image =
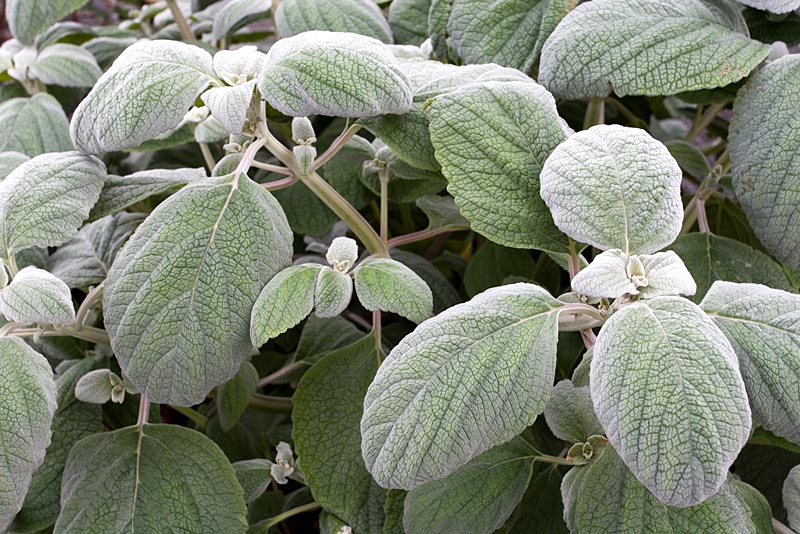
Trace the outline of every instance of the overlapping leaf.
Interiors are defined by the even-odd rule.
[[[326,0],[283,0],[278,6],[275,15],[276,28],[282,37],[290,37],[305,32],[315,30],[338,32],[349,32],[374,38],[388,44],[393,42],[391,30],[386,19],[374,0],[340,0],[333,2]]]
[[[0,150],[19,152],[31,157],[50,152],[62,152],[74,149],[69,133],[69,122],[59,102],[53,97],[46,93],[40,93],[30,98],[16,98],[8,100],[0,104],[0,129],[5,133],[0,140]]]
[[[62,325],[72,323],[76,317],[69,288],[64,282],[47,271],[32,266],[28,266],[19,271],[9,285],[0,292],[0,309],[8,320],[24,323],[37,323]]]

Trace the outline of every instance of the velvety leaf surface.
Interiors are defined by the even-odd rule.
[[[269,11],[269,4],[259,0],[230,0],[215,14],[212,27],[211,36],[213,40],[219,40],[224,37],[241,22],[255,15]]]
[[[730,150],[734,188],[751,225],[763,245],[781,261],[795,269],[800,268],[800,237],[795,224],[800,214],[800,166],[794,148],[800,143],[800,124],[796,112],[796,104],[800,94],[800,54],[783,57],[767,65],[749,80],[739,92],[734,104],[734,112],[730,127]]]
[[[591,435],[604,435],[605,431],[597,419],[592,401],[590,390],[588,386],[576,387],[571,380],[562,380],[555,385],[551,393],[550,399],[543,410],[548,426],[556,437],[565,441],[576,443],[586,442]]]
[[[211,532],[245,533],[247,525],[243,491],[237,482],[233,469],[218,446],[198,432],[175,425],[145,425],[141,430],[137,426],[89,436],[77,443],[68,456],[62,483],[61,511],[54,530],[63,533],[110,532],[180,532],[203,534]]]
[[[489,290],[466,303],[455,306],[428,320],[398,344],[383,363],[366,395],[361,425],[363,453],[368,469],[382,486],[409,489],[448,475],[481,453],[512,438],[533,422],[548,398],[555,371],[558,310],[562,304],[536,285],[514,284]]]
[[[261,289],[275,274],[290,263],[292,236],[280,206],[268,192],[245,177],[228,176],[201,181],[185,188],[158,206],[119,253],[108,275],[104,295],[104,319],[115,353],[126,376],[153,401],[190,406],[202,401],[212,388],[230,379],[253,348],[250,339],[250,313]]]
[[[217,402],[220,424],[224,431],[228,431],[234,427],[248,405],[249,400],[256,391],[259,377],[258,372],[250,362],[244,361],[236,375],[218,388]]]
[[[46,46],[38,55],[35,63],[30,69],[31,76],[45,83],[67,87],[92,87],[102,73],[94,56],[88,51],[76,45],[61,43]]]
[[[0,152],[0,180],[4,179],[17,167],[30,159],[28,156],[19,152],[11,151],[6,151],[4,152]]]
[[[27,44],[33,43],[35,37],[46,30],[50,26],[78,8],[87,3],[87,0],[39,0],[35,1],[23,0],[6,0],[5,15],[12,33],[20,41]]]
[[[789,514],[789,525],[795,530],[800,528],[800,465],[791,470],[783,485],[783,502]]]
[[[545,532],[549,534],[564,534],[568,533],[563,517],[564,506],[562,502],[560,490],[562,477],[556,465],[550,465],[543,468],[533,477],[519,504],[504,525],[495,532],[499,534],[528,534],[534,532]]]
[[[59,102],[53,97],[46,93],[40,93],[29,98],[15,98],[7,100],[0,105],[0,130],[5,133],[0,139],[0,150],[19,152],[31,157],[50,152],[62,152],[74,149],[69,133],[69,122]]]
[[[428,38],[427,27],[427,22],[431,4],[431,0],[394,0],[390,5],[387,18],[395,39],[395,43],[401,44],[419,46]]]
[[[725,282],[715,282],[700,305],[708,313],[730,341],[739,359],[739,366],[746,385],[754,416],[761,426],[780,436],[800,445],[800,296],[783,291],[755,284],[740,284]]]
[[[272,481],[271,470],[272,462],[267,459],[260,459],[243,460],[232,464],[237,480],[244,490],[244,496],[245,502],[250,503],[262,495],[266,490]]]
[[[535,82],[508,82],[474,83],[436,97],[429,103],[430,133],[442,171],[449,182],[448,189],[475,231],[500,244],[521,248],[535,248],[559,252],[567,251],[567,237],[557,229],[547,208],[539,196],[539,176],[546,158],[572,131],[558,115],[553,97]]]
[[[555,149],[544,163],[541,175],[541,195],[551,212],[557,226],[577,241],[591,244],[601,249],[620,249],[627,254],[653,253],[678,238],[683,218],[683,208],[680,196],[681,170],[665,146],[642,130],[615,125],[599,125],[573,135]]]
[[[205,92],[201,97],[213,116],[223,125],[227,132],[238,135],[243,131],[247,114],[256,84],[255,80],[229,87],[214,87]]]
[[[723,334],[701,309],[686,299],[675,297],[658,297],[651,300],[625,306],[605,323],[598,336],[591,363],[591,393],[597,415],[611,443],[640,482],[665,504],[682,507],[698,504],[714,494],[724,482],[729,468],[748,438],[751,425],[751,412],[734,350]]]
[[[736,0],[740,3],[757,9],[779,14],[788,13],[795,10],[800,9],[800,2],[797,0]]]
[[[380,363],[381,356],[375,338],[370,335],[353,344],[333,352],[318,362],[303,376],[294,395],[293,432],[298,457],[315,500],[352,527],[355,532],[381,533],[384,520],[383,504],[387,493],[375,483],[366,468],[360,453],[361,436],[359,429],[363,408],[363,397]]]
[[[429,482],[410,491],[406,497],[404,519],[405,532],[409,534],[449,534],[455,532],[469,532],[473,534],[490,534],[502,526],[520,501],[528,486],[532,473],[536,451],[523,439],[518,437],[505,444],[490,449],[445,478]]]
[[[323,268],[317,278],[314,296],[315,306],[315,313],[322,318],[328,318],[337,316],[345,310],[351,301],[353,290],[353,279],[348,275],[329,268]]]
[[[372,258],[364,261],[357,267],[354,273],[356,293],[361,303],[367,310],[374,311],[380,310],[396,313],[416,323],[420,323],[432,315],[433,299],[432,292],[424,280],[408,267],[397,261],[385,258]]]
[[[539,76],[540,82],[558,97],[569,99],[606,96],[610,84],[617,95],[669,95],[681,92],[721,87],[742,79],[768,55],[769,46],[750,39],[744,20],[735,4],[726,0],[678,0],[667,2],[656,0],[598,0],[578,6],[566,16],[549,37],[543,47]]]
[[[64,282],[47,271],[32,266],[28,266],[19,271],[8,286],[0,292],[0,309],[8,320],[23,323],[35,323],[63,325],[72,323],[76,317],[69,288]]]
[[[377,4],[372,0],[338,0],[334,2],[327,0],[284,0],[278,6],[275,16],[275,23],[279,34],[283,37],[290,37],[308,31],[317,30],[335,32],[349,32],[374,38],[388,44],[393,42],[392,32],[386,19]]]

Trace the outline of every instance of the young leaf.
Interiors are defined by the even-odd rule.
[[[389,7],[388,16],[388,21],[395,40],[398,44],[420,46],[428,37],[427,27],[428,15],[431,4],[431,0],[393,0]]]
[[[348,275],[330,268],[323,268],[320,272],[317,278],[314,296],[316,315],[322,318],[328,318],[338,316],[347,308],[351,301],[353,290],[353,283],[352,278]]]
[[[677,238],[683,221],[683,208],[680,195],[682,173],[677,163],[665,147],[642,130],[615,125],[599,125],[573,135],[553,151],[544,163],[541,175],[541,195],[551,212],[557,226],[575,240],[591,244],[601,249],[620,249],[627,254],[650,254],[669,244]]]
[[[259,373],[250,362],[244,361],[235,377],[218,387],[217,403],[220,425],[225,432],[230,431],[236,424],[247,407],[250,399],[258,387]]]
[[[740,80],[768,56],[769,46],[750,39],[745,22],[736,6],[727,0],[675,0],[667,3],[657,0],[600,0],[580,5],[564,18],[544,44],[539,75],[541,83],[560,98],[575,99],[607,96],[610,83],[616,95],[669,95],[681,92],[721,87]]]
[[[715,282],[700,305],[712,318],[733,345],[749,396],[755,419],[763,428],[800,445],[800,352],[800,296],[783,291],[755,284],[740,284],[725,282]]]
[[[358,532],[380,532],[384,517],[383,508],[386,492],[375,483],[366,468],[360,453],[361,436],[358,430],[363,408],[362,400],[382,358],[374,335],[369,335],[354,344],[333,352],[314,365],[302,378],[293,399],[293,435],[306,479],[315,499],[328,511],[336,515]]]
[[[420,323],[431,316],[433,303],[432,293],[426,282],[410,269],[398,261],[385,258],[372,258],[364,261],[355,269],[354,273],[356,293],[362,305],[370,311],[382,310],[398,314],[416,323]]]
[[[124,386],[121,378],[115,373],[109,369],[101,368],[90,372],[81,377],[75,386],[74,392],[75,398],[86,403],[99,404],[103,404],[113,399],[116,402],[121,403],[124,399]]]
[[[789,523],[792,528],[796,530],[800,527],[800,466],[795,466],[790,472],[784,483],[782,495],[783,497],[783,503],[789,514]]]
[[[81,224],[87,217],[92,206],[97,200],[106,177],[106,169],[102,162],[96,158],[75,152],[45,154],[35,157],[16,168],[0,185],[0,255],[7,257],[32,246],[54,246],[62,244],[74,236]]]
[[[465,217],[470,221],[473,229],[497,243],[517,248],[535,248],[563,253],[568,250],[567,238],[557,229],[547,208],[539,196],[539,177],[544,160],[572,131],[558,115],[553,98],[545,89],[534,82],[520,82],[508,81],[471,84],[436,97],[429,103],[430,135],[443,172],[449,183],[448,188]]]
[[[699,504],[717,492],[726,479],[728,469],[749,437],[751,415],[747,397],[733,349],[723,334],[697,306],[684,299],[676,297],[659,297],[623,307],[604,324],[597,339],[591,364],[591,393],[597,415],[611,443],[640,482],[664,504],[681,507]]]
[[[70,44],[60,43],[46,46],[38,55],[35,62],[30,68],[30,75],[44,83],[66,87],[91,87],[103,73],[93,55],[82,47]]]
[[[689,534],[704,532],[723,532],[747,534],[759,534],[767,532],[757,520],[762,510],[751,507],[749,493],[756,490],[729,477],[717,494],[701,504],[685,508],[667,506],[658,501],[649,490],[639,483],[611,446],[606,448],[587,465],[573,468],[564,477],[561,490],[565,508],[564,518],[571,532],[593,532],[614,533],[639,532],[656,534],[666,532]],[[760,505],[769,508],[762,496]]]
[[[537,285],[513,284],[489,290],[426,321],[396,346],[382,365],[366,395],[362,423],[362,451],[368,468],[381,486],[409,489],[450,474],[476,456],[514,437],[531,424],[543,409],[551,388],[556,365],[557,316],[562,304]]]
[[[406,534],[449,534],[455,532],[468,532],[472,534],[490,534],[502,526],[523,497],[532,475],[536,451],[523,439],[518,437],[506,443],[488,450],[445,478],[429,482],[410,491],[405,500],[404,524]]]
[[[288,267],[280,272],[269,281],[259,295],[252,309],[250,332],[250,337],[254,346],[260,346],[297,325],[310,314],[314,306],[314,296],[317,278],[323,266],[311,263]]]
[[[0,308],[7,319],[13,321],[23,323],[35,323],[63,325],[72,323],[76,317],[69,288],[65,283],[47,271],[29,265],[18,272],[9,285],[4,288],[0,294]]]
[[[544,415],[549,428],[559,439],[575,443],[585,442],[591,435],[604,435],[605,431],[598,421],[595,413],[590,391],[588,386],[576,387],[571,380],[562,380],[555,385],[551,393],[550,398],[544,409]]]
[[[385,114],[403,114],[412,107],[412,90],[407,78],[398,68],[399,63],[389,48],[376,39],[350,33],[312,31],[278,41],[269,51],[266,65],[262,72],[258,86],[265,99],[275,108],[286,115],[303,117],[316,114],[343,117],[370,117]]]
[[[87,0],[38,0],[34,2],[27,0],[6,0],[5,15],[12,33],[16,39],[25,44],[32,44],[36,36],[43,32],[50,26],[81,6],[87,3]]]
[[[265,190],[245,177],[228,176],[200,181],[188,186],[158,206],[119,253],[109,272],[104,293],[104,318],[114,351],[126,376],[152,401],[188,406],[200,403],[212,388],[229,380],[252,349],[250,338],[250,313],[261,289],[275,274],[290,263],[292,236],[284,215],[274,198]]]
[[[242,22],[254,16],[262,13],[266,14],[269,10],[269,4],[259,0],[228,0],[214,16],[211,34],[211,38],[215,41],[219,41],[227,35]]]
[[[374,38],[388,44],[393,42],[391,30],[381,10],[373,0],[340,0],[333,2],[326,0],[284,0],[279,4],[275,14],[275,23],[278,33],[284,37],[290,37],[305,32],[316,30],[335,32],[350,32]]]
[[[0,141],[0,150],[19,152],[31,157],[50,152],[60,152],[69,151],[74,149],[69,133],[69,122],[59,102],[53,97],[46,93],[40,93],[30,98],[13,98],[0,104],[0,131],[5,132]]]
[[[44,357],[33,350],[23,340],[13,337],[0,337],[0,375],[3,385],[0,395],[0,419],[5,422],[0,428],[0,448],[3,452],[3,460],[0,464],[0,529],[5,530],[15,515],[21,508],[33,474],[43,462],[46,448],[51,444],[51,422],[56,409],[56,387],[50,365]]]
[[[244,490],[244,500],[248,504],[255,500],[263,494],[272,482],[271,471],[272,462],[265,459],[257,458],[259,459],[243,460],[232,464],[237,480]]]
[[[108,271],[119,251],[141,222],[145,219],[145,215],[124,212],[113,216],[108,216],[83,227],[75,237],[60,247],[48,257],[47,267],[50,272],[63,281],[71,288],[86,288],[100,283],[106,278]]]
[[[54,530],[65,534],[90,532],[102,525],[102,531],[117,532],[177,531],[200,534],[211,532],[244,533],[247,527],[245,501],[231,465],[217,445],[200,433],[180,426],[159,424],[125,428],[84,438],[73,447],[67,460],[62,485],[62,508]]]
[[[212,114],[225,128],[230,134],[241,134],[244,128],[247,114],[254,92],[256,80],[251,81],[230,87],[216,87],[208,90],[201,97],[204,103],[209,109]]]
[[[669,248],[680,256],[697,284],[697,291],[692,300],[699,303],[715,281],[749,282],[758,283],[774,288],[790,291],[794,289],[781,265],[765,254],[739,241],[707,233],[692,233],[679,237]]]
[[[783,148],[800,144],[800,131],[789,118],[795,113],[800,84],[800,55],[789,55],[770,63],[751,78],[739,92],[734,104],[734,112],[730,126],[730,153],[733,170],[734,189],[757,236],[767,249],[788,266],[796,269],[800,268],[800,236],[795,227],[800,211],[795,193],[800,185],[800,170],[792,151]]]
[[[127,48],[99,80],[92,90],[76,109],[71,122],[70,131],[76,146],[79,150],[92,154],[135,147],[173,129],[178,125],[204,88],[216,79],[212,67],[212,56],[201,48],[176,41],[158,40],[142,40]]]

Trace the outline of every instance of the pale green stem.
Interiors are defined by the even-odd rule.
[[[283,397],[270,396],[258,394],[254,394],[249,401],[249,405],[262,411],[282,413],[291,413],[293,406],[291,398]]]
[[[569,237],[569,251],[568,264],[570,281],[577,275],[581,268],[580,259],[577,250],[575,241]]]
[[[593,98],[589,100],[584,121],[583,128],[585,130],[596,125],[603,124],[605,120],[605,102],[603,98]]]
[[[686,142],[690,142],[699,134],[709,126],[717,116],[719,112],[723,110],[727,104],[727,102],[723,103],[717,103],[710,105],[706,111],[702,115],[696,116],[695,120],[690,130],[685,139]]]
[[[380,211],[380,238],[384,243],[388,243],[388,194],[389,172],[388,168],[384,165],[379,168],[378,173],[380,184]]]
[[[796,534],[794,530],[785,525],[777,519],[772,518],[772,525],[774,530],[776,534]]]
[[[171,409],[172,409],[188,418],[189,420],[193,421],[198,429],[204,429],[208,423],[208,419],[197,411],[190,408],[174,405],[169,405]]]
[[[291,374],[307,365],[305,362],[294,362],[260,379],[258,383],[258,387],[263,387]]]
[[[103,281],[89,292],[77,311],[74,326],[75,331],[79,331],[84,328],[84,322],[87,314],[96,303],[102,299],[105,281]]]
[[[168,6],[179,29],[182,39],[186,41],[194,41],[196,38],[188,23],[176,2],[176,0],[166,0]]]
[[[205,143],[199,142],[198,144],[204,159],[205,163],[208,168],[209,172],[213,171],[216,165],[216,163],[212,154],[209,146]]]
[[[150,402],[148,398],[142,393],[140,396],[140,401],[138,414],[137,425],[141,428],[148,422],[149,414]]]
[[[271,172],[279,174],[291,175],[292,171],[286,167],[269,164],[255,160],[250,164],[254,167]]]
[[[423,230],[395,237],[389,240],[387,244],[389,248],[392,248],[428,239],[443,234],[457,231],[468,230],[468,227],[446,226],[442,227]]]
[[[110,345],[110,341],[108,335],[105,330],[92,327],[84,326],[77,331],[74,326],[69,326],[57,328],[52,326],[47,326],[43,328],[32,328],[14,329],[6,334],[24,338],[51,337],[58,337],[69,336],[95,343]]]
[[[300,514],[316,510],[321,508],[320,504],[316,502],[312,502],[289,510],[267,520],[264,526],[268,529],[278,524],[287,519]]]

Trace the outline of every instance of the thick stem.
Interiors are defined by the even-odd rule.
[[[795,534],[794,530],[785,525],[777,519],[772,518],[772,525],[774,530],[776,534]]]
[[[711,233],[707,217],[705,206],[705,200],[697,197],[696,206],[696,213],[698,225],[700,232],[705,233]]]
[[[168,6],[179,29],[182,39],[186,41],[195,41],[195,36],[182,12],[177,4],[176,0],[166,0]]]
[[[282,179],[262,184],[260,185],[269,191],[274,191],[287,188],[293,185],[299,181],[293,176],[289,176],[289,177]]]
[[[603,124],[605,119],[605,100],[602,98],[593,98],[589,100],[584,121],[583,128],[585,130],[596,125]]]
[[[137,426],[141,427],[148,422],[150,403],[149,399],[142,393],[140,397],[140,402],[138,415]]]
[[[251,164],[254,167],[271,172],[281,174],[287,175],[291,175],[292,171],[286,167],[269,164],[254,160]]]
[[[305,504],[289,510],[267,520],[264,524],[265,530],[277,525],[283,521],[296,515],[316,510],[321,508],[320,504],[316,502]]]
[[[382,332],[382,319],[381,312],[380,310],[372,312],[372,326],[375,333],[376,339],[376,343],[377,347],[381,347],[382,339],[381,340]]]
[[[581,268],[580,259],[577,250],[576,246],[575,241],[570,238],[569,241],[569,252],[568,263],[570,282],[577,275]]]
[[[63,327],[59,329],[51,326],[41,328],[34,328],[14,329],[7,334],[23,338],[50,337],[59,337],[68,336],[73,337],[94,343],[98,343],[110,345],[110,341],[108,335],[105,330],[92,327],[84,326],[77,331],[74,326]]]

